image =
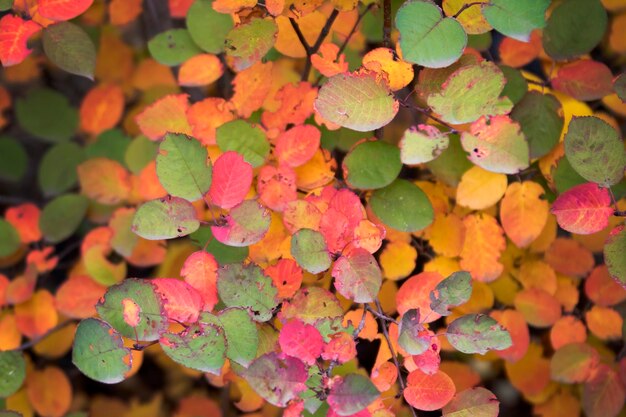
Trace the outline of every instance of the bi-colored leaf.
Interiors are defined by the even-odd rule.
[[[429,271],[420,273],[411,277],[401,285],[396,295],[396,304],[398,312],[403,315],[412,309],[419,309],[420,319],[422,323],[430,323],[440,318],[439,314],[430,309],[431,304],[430,295],[439,283],[444,280],[443,276],[437,272],[433,271]]]
[[[176,197],[167,197],[150,201],[140,206],[134,216],[131,228],[134,233],[146,239],[152,240],[169,239],[189,235],[198,229],[200,224],[197,218],[195,208],[186,200]]]
[[[125,337],[142,341],[151,341],[158,340],[160,336],[167,328],[168,322],[164,307],[164,301],[161,295],[157,291],[156,286],[147,280],[129,278],[111,287],[95,307],[101,318],[107,322]],[[136,325],[132,326],[128,324],[129,305],[136,309]]]
[[[17,251],[21,245],[20,235],[13,225],[0,217],[0,258],[7,257],[11,255]]]
[[[81,27],[70,22],[61,22],[48,27],[43,30],[43,49],[47,56],[52,62],[65,71],[93,80],[96,63],[96,49],[91,39]]]
[[[136,116],[135,120],[144,135],[153,140],[158,140],[168,133],[179,133],[188,135],[192,135],[192,129],[187,118],[187,111],[189,107],[187,95],[183,94],[176,95],[168,95],[156,101]]]
[[[467,389],[456,394],[452,400],[442,409],[443,417],[497,417],[499,414],[499,402],[496,396],[490,391],[481,387],[476,387]]]
[[[451,313],[450,308],[458,306],[468,301],[472,293],[472,279],[470,274],[465,271],[459,271],[454,273],[439,283],[430,294],[431,303],[430,308],[437,313],[443,316],[447,316]]]
[[[626,288],[626,257],[624,257],[624,253],[626,253],[626,227],[622,224],[613,229],[610,233],[606,241],[604,248],[604,258],[610,275],[619,283]]]
[[[612,369],[609,365],[601,364],[593,369],[590,376],[583,386],[582,395],[582,405],[586,416],[591,417],[602,417],[617,416],[623,408],[626,397],[626,391],[617,372]]]
[[[56,198],[47,204],[42,210],[39,222],[39,226],[45,239],[52,243],[56,243],[64,240],[73,234],[79,226],[83,219],[87,211],[88,201],[84,196],[73,194],[66,194]]]
[[[512,344],[509,348],[495,351],[496,355],[508,362],[516,362],[522,359],[528,351],[530,343],[530,332],[524,316],[519,311],[511,309],[505,310],[495,310],[491,312],[490,316],[503,326],[509,333],[511,337]]]
[[[206,148],[196,139],[183,135],[168,134],[160,144],[158,154],[156,158],[156,169],[159,181],[171,196],[184,198],[189,201],[194,201],[201,198],[209,189],[212,179],[212,166]]]
[[[6,67],[21,63],[33,51],[27,48],[28,39],[42,28],[38,24],[31,20],[25,20],[18,16],[7,14],[0,19],[0,62]]]
[[[460,58],[467,43],[467,34],[459,22],[455,19],[442,16],[442,10],[432,2],[421,0],[413,0],[404,3],[396,14],[395,23],[400,35],[400,44],[403,58],[409,62],[431,68],[442,68],[451,65]]]
[[[483,7],[482,11],[484,16],[494,29],[509,37],[525,42],[529,41],[531,32],[535,29],[543,28],[545,24],[545,20],[544,16],[551,0],[491,0]]]
[[[216,325],[223,329],[226,340],[226,356],[232,361],[246,367],[256,358],[260,340],[260,336],[259,331],[248,310],[241,308],[225,308],[217,316],[206,313],[203,313],[200,318],[201,323]]]
[[[127,199],[131,191],[131,186],[130,177],[127,170],[118,162],[107,158],[92,158],[78,165],[76,169],[82,193],[91,199],[103,205],[115,205]]]
[[[345,376],[339,381],[334,383],[328,395],[327,401],[334,412],[340,416],[350,416],[355,414],[364,409],[379,397],[380,393],[368,377],[358,374],[351,373]]]
[[[566,60],[590,52],[603,38],[606,30],[608,21],[607,12],[599,0],[566,0],[553,9],[547,21],[543,34],[543,47],[547,54],[556,60]],[[579,30],[582,26],[586,30]]]
[[[0,398],[6,398],[17,392],[22,385],[24,381],[26,373],[26,365],[23,353],[16,350],[9,350],[5,351],[0,351],[0,375],[4,375],[0,381]]]
[[[626,166],[626,150],[619,134],[612,126],[600,118],[590,116],[588,117],[574,117],[569,124],[567,133],[564,138],[565,154],[575,171],[588,181],[595,182],[605,187],[615,185],[624,178],[624,170]]]
[[[355,248],[338,258],[333,267],[332,272],[335,287],[340,294],[346,298],[354,301],[358,303],[365,303],[372,302],[377,298],[382,282],[382,276],[380,268],[376,260],[367,250],[360,248]]]
[[[252,182],[253,174],[252,166],[248,163],[244,161],[244,159],[239,153],[232,151],[227,151],[216,160],[213,169],[213,176],[208,195],[211,203],[225,209],[229,209],[238,205],[243,201],[249,190]]]
[[[417,127],[413,126],[406,130],[399,143],[400,151],[400,156],[402,163],[409,165],[414,165],[429,162],[435,159],[449,147],[449,138],[447,134],[443,133],[438,129],[432,126],[420,124]]]
[[[279,407],[285,407],[289,401],[297,398],[298,394],[307,388],[305,384],[308,378],[308,374],[304,363],[299,359],[288,356],[282,356],[274,352],[271,352],[259,357],[244,371],[243,376],[251,386],[253,390],[270,403]]]
[[[444,372],[438,371],[431,375],[425,373],[418,369],[409,373],[407,380],[407,386],[403,394],[406,401],[413,407],[419,410],[430,411],[441,409],[451,401],[456,391],[455,385],[452,379]]]
[[[211,230],[215,238],[220,242],[226,245],[239,247],[248,246],[258,242],[263,238],[268,231],[270,227],[271,218],[268,210],[255,200],[245,200],[242,203],[231,209],[229,214],[222,220],[218,221],[216,225],[211,226]]]
[[[428,350],[431,344],[431,338],[424,326],[420,321],[420,314],[419,309],[410,309],[403,314],[398,329],[398,343],[400,347],[410,355],[420,355]]]
[[[553,95],[547,94],[543,94],[537,91],[529,91],[517,104],[514,108],[511,114],[511,118],[519,124],[523,133],[528,141],[531,159],[542,157],[552,150],[559,141],[564,123],[561,104]]]
[[[193,243],[203,250],[214,256],[216,261],[221,265],[240,262],[245,260],[249,253],[248,247],[235,247],[225,245],[216,240],[211,231],[211,227],[207,226],[203,226],[189,236]]]
[[[489,116],[506,114],[513,108],[513,103],[507,97],[500,97],[506,82],[506,78],[500,69],[490,61],[484,61],[479,64],[464,66],[454,72],[444,83],[440,92],[430,95],[427,99],[428,104],[444,121],[455,124],[474,122],[482,116]]]
[[[446,335],[448,340],[453,347],[461,352],[470,354],[475,353],[484,354],[491,350],[501,350],[510,347],[512,344],[511,336],[497,321],[490,317],[482,314],[470,314],[461,317],[453,321],[448,327]]]
[[[290,356],[298,358],[310,366],[314,365],[317,359],[322,353],[324,345],[324,341],[321,334],[314,326],[304,323],[297,319],[288,321],[281,329],[278,341],[282,352]]]
[[[234,25],[233,19],[229,13],[220,13],[214,10],[211,0],[196,0],[191,5],[186,16],[186,26],[192,39],[202,50],[213,54],[217,54],[224,51],[226,37]]]
[[[239,71],[244,70],[257,62],[261,61],[274,45],[277,36],[278,28],[274,19],[268,18],[263,19],[259,18],[254,18],[247,23],[241,24],[230,30],[226,36],[224,47],[227,55],[234,58],[234,66]]]
[[[74,134],[78,125],[79,118],[78,113],[70,104],[68,99],[61,94],[53,90],[45,88],[31,90],[25,97],[16,100],[15,111],[16,117],[19,124],[25,131],[47,142],[55,143],[69,140]]]
[[[383,127],[392,121],[399,109],[399,104],[384,82],[380,80],[376,73],[365,71],[351,73],[343,73],[332,77],[321,87],[314,105],[317,112],[325,119],[339,125],[356,131],[367,132]]]
[[[582,59],[562,66],[558,71],[556,76],[551,81],[552,87],[556,90],[567,94],[576,99],[585,101],[598,100],[612,93],[613,85],[613,76],[610,69],[603,63],[589,59]]]
[[[551,211],[556,217],[558,223],[561,228],[572,233],[581,234],[590,234],[595,233],[607,227],[614,210],[611,206],[611,198],[609,192],[606,188],[600,188],[596,183],[586,183],[574,187],[563,193],[555,200],[552,206]]]
[[[352,188],[367,189],[376,189],[384,187],[390,184],[398,175],[402,167],[399,149],[395,146],[383,141],[375,140],[365,140],[355,146],[346,156],[343,161],[343,173],[346,181]],[[377,164],[372,164],[372,160],[377,160]]]
[[[200,293],[193,287],[184,281],[172,278],[156,278],[151,281],[155,286],[157,291],[161,296],[164,301],[164,309],[168,319],[172,321],[187,323],[191,323],[196,322],[204,306],[204,302]]]
[[[72,362],[83,374],[96,381],[109,384],[117,383],[123,381],[131,368],[131,349],[125,348],[121,335],[108,324],[98,319],[89,318],[80,322],[76,330],[72,353]]]
[[[40,0],[38,3],[38,13],[47,18],[52,20],[65,21],[72,19],[84,13],[90,7],[94,0]]]
[[[219,375],[226,359],[226,341],[223,329],[217,326],[200,324],[193,324],[179,334],[175,333],[166,333],[159,339],[159,343],[166,354],[175,361],[189,368],[217,375]]]
[[[425,193],[416,185],[404,179],[397,179],[389,185],[381,189],[376,190],[372,195],[370,199],[370,203],[373,211],[380,219],[384,224],[400,231],[409,232],[413,232],[421,230],[429,226],[434,221],[434,213],[432,205]]]
[[[216,285],[218,264],[213,255],[203,250],[192,253],[186,260],[181,270],[180,275],[184,278],[185,282],[198,291],[203,301],[205,310],[211,311],[218,302],[217,289]]]
[[[247,265],[235,264],[226,265],[219,268],[217,284],[218,292],[220,298],[227,307],[241,307],[249,309],[253,317],[256,321],[263,322],[270,320],[273,314],[274,309],[278,305],[277,290],[274,286],[271,279],[264,274],[261,268],[252,263]]]
[[[525,137],[521,130],[519,125],[507,116],[496,116],[488,119],[483,116],[471,125],[470,132],[464,132],[461,137],[462,146],[469,155],[469,159],[475,164],[489,171],[507,174],[515,174],[529,166],[529,147]]]
[[[523,248],[528,246],[539,237],[547,221],[548,217],[549,204],[545,200],[541,198],[544,193],[544,189],[537,183],[529,181],[522,182],[514,182],[508,187],[504,197],[501,202],[500,207],[500,220],[505,233],[517,247]]]
[[[586,381],[589,377],[592,371],[599,363],[600,357],[597,350],[585,343],[571,343],[556,350],[550,361],[551,375],[552,379],[559,382],[568,383],[578,383]]]
[[[191,37],[189,33],[186,29],[171,29],[154,36],[148,43],[148,48],[153,58],[161,64],[169,66],[176,66],[181,64],[187,60],[200,53],[201,51]]]
[[[323,235],[317,231],[309,229],[303,228],[292,235],[291,242],[291,254],[299,265],[305,270],[313,274],[316,274],[327,270],[331,264],[330,254],[327,248]]]
[[[270,146],[264,132],[257,126],[251,124],[243,120],[235,120],[224,124],[217,128],[216,133],[216,140],[218,145],[222,151],[235,151],[242,155],[246,162],[256,168],[262,165],[269,154]]]

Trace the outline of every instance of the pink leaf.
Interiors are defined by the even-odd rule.
[[[212,203],[222,208],[227,209],[234,207],[242,202],[247,194],[251,185],[253,176],[252,167],[249,163],[245,162],[243,156],[236,152],[232,151],[228,151],[223,154],[217,159],[213,168],[213,176],[209,194]]]
[[[290,321],[284,325],[280,332],[279,343],[282,350],[287,355],[298,358],[309,365],[315,364],[316,359],[321,355],[324,345],[323,339],[320,333],[314,326],[304,323],[296,319]]]
[[[586,183],[574,187],[560,195],[553,204],[551,211],[556,216],[558,224],[565,230],[577,234],[591,234],[602,230],[608,226],[608,221],[614,210],[610,207],[611,201],[609,193],[607,189],[601,188],[595,183]]]
[[[85,12],[90,7],[94,0],[39,0],[39,4],[38,11],[42,16],[52,20],[63,21],[69,20],[74,18]]]

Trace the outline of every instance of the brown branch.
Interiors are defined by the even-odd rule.
[[[432,111],[420,107],[415,105],[411,106],[405,103],[401,102],[401,104],[405,107],[409,107],[414,109],[443,126],[447,127],[450,131],[446,133],[455,134],[453,133],[458,133],[458,130],[456,129],[451,125],[441,119],[437,117],[432,114]]]
[[[306,63],[301,78],[302,82],[308,80],[312,65],[311,60],[312,55],[318,52],[324,40],[328,35],[333,24],[340,12],[336,9],[333,10],[319,34],[318,37],[313,45],[309,45],[295,19],[289,18],[291,25],[293,28],[306,53]]]
[[[385,320],[379,317],[379,322],[382,328],[383,334],[391,354],[394,364],[396,368],[398,377],[398,381],[400,385],[402,394],[406,388],[406,384],[402,375],[401,368],[394,350],[391,341]],[[379,314],[382,316],[385,316],[381,306],[380,301],[376,298],[375,304]],[[412,413],[413,417],[418,417],[416,409],[409,404],[407,404]]]
[[[383,0],[383,47],[391,48],[391,30],[392,26],[391,19],[391,0]]]
[[[370,3],[365,9],[364,11],[359,14],[357,20],[339,49],[338,54],[339,55],[344,51],[356,31],[357,30],[360,23],[364,17],[375,5],[375,3]]]
[[[618,210],[614,211],[613,215],[619,217],[626,217],[626,210],[620,211],[621,210]]]
[[[399,323],[394,319],[384,314],[383,314],[367,305],[365,305],[366,310],[370,311],[374,316],[385,321],[397,324]]]
[[[462,7],[451,17],[456,19],[461,14],[466,10],[473,6],[480,5],[488,4],[489,3],[479,2],[471,2],[473,3],[468,3],[462,6]]]
[[[75,322],[75,320],[69,320],[58,324],[47,331],[43,334],[34,338],[27,342],[21,345],[14,350],[22,351],[31,348],[51,335],[56,332],[62,329]]]

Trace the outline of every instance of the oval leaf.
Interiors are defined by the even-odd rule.
[[[375,191],[370,198],[370,202],[372,209],[376,216],[382,220],[384,224],[400,231],[407,232],[412,232],[422,230],[431,224],[434,219],[434,213],[433,208],[427,196],[418,186],[404,179],[398,179],[389,185],[381,189]]]
[[[481,314],[470,314],[461,317],[453,321],[448,327],[446,335],[448,340],[453,347],[461,352],[471,354],[475,353],[484,354],[490,350],[500,350],[505,349],[511,346],[512,342],[510,334],[491,317]]]
[[[291,254],[299,265],[308,272],[315,274],[325,271],[331,266],[331,259],[323,235],[315,230],[307,229],[301,229],[292,235],[291,242]]]
[[[185,236],[197,230],[200,224],[197,218],[195,209],[188,201],[181,198],[173,197],[166,197],[164,198],[150,201],[140,206],[134,216],[131,228],[134,233],[146,239],[153,240],[168,239]]]
[[[590,234],[595,233],[607,227],[614,210],[611,206],[611,200],[609,192],[607,188],[600,188],[596,183],[586,183],[574,187],[559,196],[554,202],[552,206],[551,211],[555,216],[560,227],[569,232],[579,234]]]
[[[96,50],[94,45],[87,33],[80,27],[70,22],[65,21],[49,26],[43,30],[43,47],[44,51],[50,60],[62,69],[70,73],[86,77],[87,78],[93,80],[96,62]]]
[[[332,275],[335,280],[334,285],[338,292],[343,296],[358,303],[367,303],[372,302],[377,298],[382,282],[382,274],[379,266],[376,260],[367,250],[360,248],[356,248],[339,258],[335,263],[332,270]]]
[[[193,324],[179,334],[171,333],[165,333],[159,340],[160,345],[163,350],[171,359],[180,364],[189,368],[218,375],[219,375],[224,364],[226,356],[226,342],[223,330],[217,326]]]

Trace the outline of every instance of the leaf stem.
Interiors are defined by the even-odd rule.
[[[478,5],[481,5],[488,4],[490,3],[478,2],[471,2],[473,3],[468,3],[462,6],[462,7],[451,17],[456,19],[460,15],[465,11],[471,7]]]

